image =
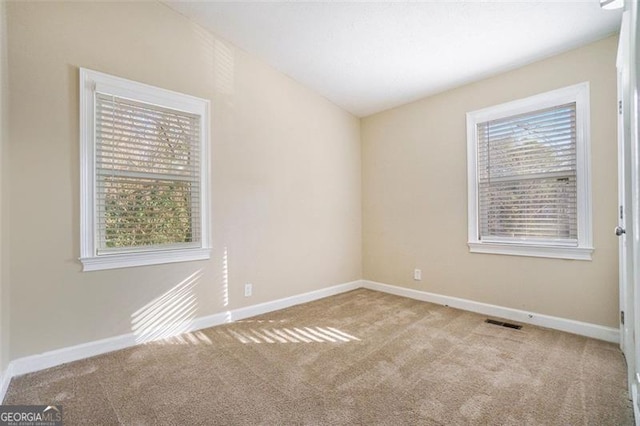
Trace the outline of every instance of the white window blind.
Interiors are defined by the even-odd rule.
[[[467,113],[468,221],[468,245],[471,253],[481,253],[583,260],[591,260],[592,252],[591,176],[590,169],[590,118],[589,83],[585,82]]]
[[[576,102],[560,105],[523,114],[477,123],[478,216],[479,240],[497,242],[524,241],[578,246],[577,166],[576,159]]]
[[[96,246],[98,255],[116,252],[176,248],[199,247],[201,239],[200,164],[200,116],[198,115],[96,92],[95,96],[96,178],[96,223],[97,237]]]
[[[210,100],[204,99],[87,69],[80,68],[80,259],[84,271],[91,271],[210,259],[211,253],[210,233],[209,138]]]

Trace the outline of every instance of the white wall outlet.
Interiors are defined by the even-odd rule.
[[[244,287],[244,295],[245,297],[249,297],[252,296],[252,284],[250,283],[246,283]]]
[[[421,281],[422,277],[422,273],[421,269],[414,269],[413,279],[416,281]]]

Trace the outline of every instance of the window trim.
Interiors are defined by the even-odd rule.
[[[210,101],[192,96],[113,76],[81,67],[79,71],[80,95],[80,260],[84,271],[90,271],[210,259],[211,250],[210,235],[210,192],[209,177]],[[201,117],[200,124],[201,137],[200,142],[200,198],[201,202],[200,211],[201,240],[197,247],[189,248],[177,248],[167,245],[166,249],[157,249],[149,250],[139,249],[129,252],[110,253],[98,255],[97,250],[96,206],[95,119],[95,95],[96,91],[164,107],[196,114]]]
[[[589,83],[584,82],[578,84],[525,98],[466,113],[467,135],[468,214],[468,244],[470,252],[537,257],[583,260],[591,260],[593,251],[592,242],[592,209],[591,186],[590,135],[590,116]],[[477,124],[484,122],[543,109],[572,102],[576,102],[576,157],[578,247],[560,244],[527,242],[482,242],[479,237],[479,213],[477,163]]]

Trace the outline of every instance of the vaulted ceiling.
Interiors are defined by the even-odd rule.
[[[573,1],[463,1],[397,2],[315,2],[177,1],[167,0],[167,4],[190,19],[256,56],[357,116],[365,116],[538,60],[603,38],[618,31],[622,12],[601,10],[597,0]]]

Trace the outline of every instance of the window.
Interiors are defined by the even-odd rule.
[[[206,259],[210,256],[208,229],[208,151],[209,101],[81,68],[80,75],[81,203],[81,262],[85,271]]]
[[[469,245],[471,252],[591,260],[591,220],[589,138],[589,87],[587,82],[577,85],[473,112],[467,113],[469,211],[468,215]]]

